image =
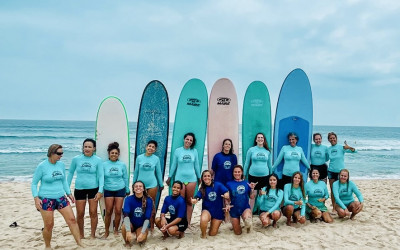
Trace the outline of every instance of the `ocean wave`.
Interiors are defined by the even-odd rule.
[[[364,146],[360,147],[356,147],[357,151],[393,151],[400,150],[400,146]]]
[[[54,136],[36,135],[0,135],[0,139],[58,139],[56,140],[65,139],[80,139],[84,137],[79,136]]]
[[[0,149],[0,154],[20,154],[39,153],[47,153],[48,149],[48,146],[44,147],[22,147],[10,148]],[[81,152],[82,148],[82,146],[80,145],[76,145],[64,146],[63,144],[63,149],[67,152]]]

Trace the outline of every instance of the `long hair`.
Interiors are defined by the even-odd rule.
[[[293,184],[294,176],[298,174],[300,175],[300,181],[299,185],[302,191],[302,193],[304,198],[306,197],[305,193],[304,184],[303,176],[301,172],[299,171],[296,172],[292,175],[291,188],[293,188]]]
[[[134,192],[134,187],[136,183],[141,183],[143,186],[143,190],[144,188],[143,192],[142,201],[142,211],[144,214],[147,206],[147,199],[149,196],[145,187],[145,184],[141,181],[140,180],[136,181],[136,182],[132,184],[132,191],[134,194],[136,198],[136,194]],[[153,204],[152,209],[154,208],[155,204],[154,205],[154,201],[153,199]],[[151,196],[150,198],[152,199]]]
[[[268,197],[269,195],[269,190],[271,189],[271,185],[270,185],[269,181],[271,177],[275,177],[277,181],[276,188],[275,187],[276,191],[276,195],[278,196],[279,179],[277,175],[278,174],[273,173],[268,176],[267,177],[268,180],[266,186],[266,193]]]
[[[339,178],[340,180],[340,176],[341,172],[347,172],[348,176],[348,178],[346,182],[347,186],[347,191],[348,193],[349,183],[350,175],[348,170],[346,169],[342,169],[339,173]]]
[[[213,189],[214,185],[214,181],[215,180],[211,179],[211,184],[207,186],[204,181],[203,178],[205,173],[209,173],[211,176],[211,172],[209,170],[205,170],[202,172],[201,179],[201,183],[199,189],[202,195],[202,198],[206,197],[205,196],[206,191],[206,187],[212,187]]]
[[[265,135],[263,133],[259,132],[260,133],[257,133],[254,139],[253,147],[254,146],[258,145],[257,144],[257,137],[258,135],[262,135],[264,139],[263,146],[266,150],[270,151],[270,149],[269,149],[267,141]]]
[[[233,149],[233,143],[231,139],[227,138],[223,140],[222,144],[222,148],[221,152],[225,151],[224,150],[224,144],[227,140],[228,141],[231,143],[231,149],[229,150],[229,154],[233,154],[234,150]]]
[[[242,181],[244,178],[244,173],[243,175],[244,172],[243,167],[240,165],[236,165],[233,167],[232,174],[233,179],[235,179],[233,175],[233,173],[235,169],[236,168],[237,168],[241,169],[242,173],[241,178]]]

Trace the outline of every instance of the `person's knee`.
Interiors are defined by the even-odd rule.
[[[54,225],[54,221],[47,221],[45,222],[44,223],[44,228],[51,231],[53,229]]]
[[[122,212],[122,209],[120,208],[115,208],[114,212],[116,216],[120,216]]]
[[[76,218],[72,216],[68,218],[66,218],[66,223],[69,225],[73,225],[77,223],[76,219],[74,219]]]
[[[300,217],[302,218],[298,219],[298,221],[300,224],[304,224],[306,221],[305,217]]]
[[[274,211],[271,216],[273,220],[276,220],[274,221],[278,220],[279,220],[279,219],[281,215],[282,214],[278,211]]]
[[[209,236],[216,236],[218,232],[218,230],[210,230],[209,232]]]

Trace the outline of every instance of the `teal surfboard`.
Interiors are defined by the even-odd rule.
[[[183,146],[184,136],[186,133],[191,132],[195,134],[196,140],[195,148],[197,149],[199,156],[199,164],[202,169],[207,125],[208,103],[208,95],[206,87],[202,81],[198,79],[190,79],[184,86],[180,94],[175,115],[175,119],[172,139],[170,159],[170,167],[172,164],[173,156],[176,149]],[[174,180],[174,176],[171,177],[170,194],[172,192],[171,188]]]
[[[135,159],[134,169],[135,168],[137,156],[146,152],[146,145],[149,140],[154,140],[158,143],[157,150],[154,154],[159,157],[160,161],[162,175],[164,180],[165,167],[167,155],[168,145],[169,119],[169,101],[167,92],[164,86],[160,81],[154,80],[149,83],[144,90],[139,109],[136,134]],[[162,191],[159,188],[155,202],[155,209],[157,210]]]
[[[96,154],[105,162],[108,158],[108,154],[107,150],[109,143],[115,142],[119,142],[120,152],[119,160],[124,162],[126,165],[128,175],[130,172],[130,151],[129,128],[126,110],[122,102],[118,97],[111,96],[104,99],[101,103],[97,112],[95,137],[96,141]],[[102,197],[99,202],[100,212],[104,221],[105,211],[105,206],[104,197]],[[114,231],[113,230],[114,213],[113,212],[110,225],[110,232]],[[122,218],[121,223],[122,225]]]
[[[254,139],[256,134],[261,132],[265,135],[269,148],[271,148],[271,136],[272,132],[271,115],[271,107],[269,91],[264,83],[260,81],[253,81],[248,87],[246,91],[243,103],[242,126],[242,158],[243,166],[246,160],[246,156],[247,152],[250,147],[254,146]]]
[[[288,75],[282,85],[276,109],[274,129],[274,151],[273,149],[274,160],[276,159],[282,147],[289,144],[287,136],[289,132],[294,132],[300,137],[296,145],[302,147],[302,148],[307,159],[309,160],[310,156],[313,121],[313,108],[312,95],[310,83],[308,78],[304,71],[300,69],[295,69]],[[300,171],[302,172],[304,181],[307,182],[308,173],[308,169],[300,162]],[[276,169],[275,171],[281,179],[282,176],[283,161]]]

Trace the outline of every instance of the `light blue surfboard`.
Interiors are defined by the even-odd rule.
[[[191,132],[195,134],[196,139],[196,143],[195,147],[198,152],[200,171],[201,172],[202,168],[205,142],[207,125],[208,105],[208,95],[206,87],[202,81],[198,79],[190,79],[184,86],[180,94],[175,115],[175,119],[172,140],[170,159],[170,169],[173,160],[173,156],[176,149],[183,146],[184,136],[186,133]],[[174,180],[174,176],[172,176],[170,187],[170,195],[172,191],[171,186]]]
[[[289,132],[294,132],[298,135],[299,139],[296,145],[302,147],[303,150],[307,159],[310,160],[311,143],[313,120],[313,107],[311,87],[307,76],[303,70],[299,69],[295,69],[287,76],[281,88],[277,105],[276,110],[274,129],[274,146],[273,153],[275,161],[281,149],[285,145],[289,145],[287,136]],[[308,173],[308,169],[300,162],[300,171],[302,172],[304,181],[307,181]],[[283,161],[275,170],[280,179],[282,177]]]
[[[168,144],[169,120],[169,103],[168,94],[163,84],[159,81],[153,79],[146,87],[143,92],[139,109],[136,134],[135,159],[134,169],[136,165],[136,158],[141,154],[146,153],[146,145],[149,140],[156,140],[158,145],[155,155],[160,158],[161,171],[163,179],[164,180],[165,167],[166,163]],[[161,191],[159,188],[155,202],[155,209],[157,210],[161,195]]]

